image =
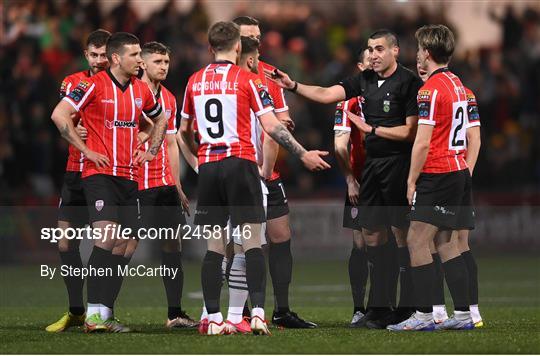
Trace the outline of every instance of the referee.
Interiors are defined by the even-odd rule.
[[[279,71],[265,73],[281,86],[314,101],[322,103],[332,103],[356,97],[362,97],[362,108],[366,122],[357,119],[359,129],[366,134],[365,143],[367,156],[360,184],[359,222],[366,240],[368,257],[372,267],[373,284],[372,289],[372,298],[373,302],[364,318],[358,322],[358,327],[383,328],[397,321],[407,319],[412,312],[412,285],[410,275],[410,259],[406,243],[408,224],[408,205],[406,197],[407,181],[411,151],[417,128],[418,112],[416,101],[418,91],[422,84],[421,80],[412,72],[397,62],[399,47],[397,36],[389,30],[381,29],[370,35],[367,45],[372,69],[345,79],[337,85],[330,87],[307,86],[291,80],[287,74]],[[385,246],[388,241],[388,225],[391,227],[397,243],[400,268],[400,297],[399,308],[392,312],[392,299],[390,295],[390,269],[389,250]],[[355,114],[347,113],[354,118],[359,119]]]

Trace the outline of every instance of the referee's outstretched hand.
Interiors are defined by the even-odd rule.
[[[366,123],[364,119],[363,119],[359,116],[353,113],[346,109],[346,113],[352,123],[361,131],[365,133],[370,133],[373,127]]]
[[[290,78],[286,73],[276,68],[276,69],[272,70],[264,69],[264,73],[267,78],[275,82],[276,84],[285,89],[293,89],[296,83],[292,80]]]
[[[301,159],[306,168],[312,171],[319,171],[331,168],[330,164],[323,160],[322,156],[326,156],[330,153],[327,151],[311,150],[313,151],[308,151],[301,156]]]

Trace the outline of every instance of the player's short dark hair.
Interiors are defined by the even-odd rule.
[[[239,26],[245,25],[250,26],[259,26],[259,21],[256,19],[250,16],[240,16],[233,19],[233,22]]]
[[[97,48],[98,48],[102,47],[106,45],[108,40],[111,36],[110,32],[103,29],[99,29],[90,33],[87,38],[86,45],[87,49],[90,45],[92,45]]]
[[[391,46],[395,46],[399,47],[399,41],[397,35],[392,31],[388,29],[379,29],[372,33],[369,37],[369,39],[375,39],[382,38],[384,37],[390,45]]]
[[[357,63],[362,63],[364,60],[366,49],[367,48],[361,48],[357,53]]]
[[[226,22],[222,21],[216,23],[212,25],[208,33],[208,40],[210,45],[214,51],[219,52],[231,50],[236,43],[240,40],[240,33],[239,26],[232,22]]]
[[[260,45],[260,41],[257,39],[250,37],[245,36],[241,36],[241,40],[242,48],[241,54],[244,55],[250,54],[256,52]]]
[[[130,33],[124,32],[118,32],[111,35],[107,42],[106,53],[109,61],[112,61],[112,53],[122,54],[124,49],[123,47],[126,45],[131,45],[140,44],[139,39],[134,35]]]
[[[145,43],[142,47],[141,56],[142,56],[155,53],[158,54],[164,55],[168,55],[172,54],[170,48],[162,43],[155,41],[150,41],[152,42]]]
[[[449,62],[455,49],[455,37],[451,30],[446,25],[425,25],[418,29],[415,34],[415,37],[420,47],[428,51],[434,61],[438,64],[445,64]]]

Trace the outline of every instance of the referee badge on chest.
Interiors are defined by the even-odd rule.
[[[383,103],[383,111],[387,113],[390,111],[390,100],[384,100]]]

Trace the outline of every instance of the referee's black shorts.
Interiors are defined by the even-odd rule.
[[[469,169],[459,171],[439,174],[425,173],[420,174],[416,185],[416,189],[411,210],[411,221],[422,221],[438,227],[442,230],[470,230],[474,229],[474,215],[472,203],[472,189],[471,178]]]
[[[397,155],[388,157],[376,158],[368,157],[365,162],[360,183],[360,202],[358,208],[358,225],[364,228],[375,228],[385,226],[392,226],[405,229],[408,225],[408,215],[409,211],[408,202],[406,197],[407,191],[407,180],[410,164],[410,156],[408,155]]]
[[[131,228],[134,232],[140,227],[140,211],[138,199],[138,186],[137,182],[126,178],[102,174],[95,174],[82,179],[84,190],[88,205],[89,218],[91,223],[99,221],[111,221],[122,225],[123,228]]]
[[[82,172],[66,171],[64,177],[59,205],[58,218],[59,221],[64,221],[69,222],[72,227],[82,227],[89,222],[87,203],[82,184],[81,173]]]
[[[198,187],[198,199],[194,222],[197,225],[226,227],[229,217],[232,227],[248,223],[261,223],[265,221],[265,213],[263,205],[263,196],[258,168],[255,162],[235,157],[230,157],[219,161],[201,164],[199,168]]]
[[[142,190],[139,190],[139,200],[141,211],[141,217],[142,225],[146,228],[176,228],[180,225],[185,225],[186,221],[178,191],[175,186],[161,186]]]

